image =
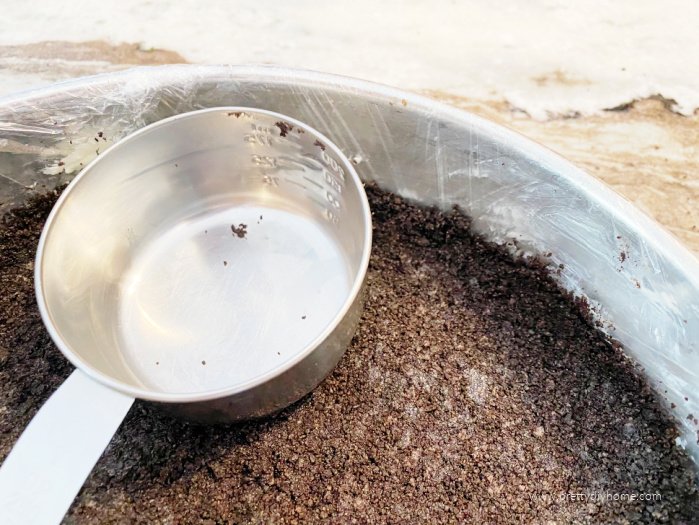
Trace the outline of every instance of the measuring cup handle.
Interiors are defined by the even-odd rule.
[[[110,389],[96,382],[79,370],[75,370],[41,408],[26,428],[0,468],[0,523],[4,525],[27,524],[55,525],[59,524],[85,480],[116,431],[135,399]]]

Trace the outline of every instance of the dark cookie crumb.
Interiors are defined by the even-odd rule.
[[[560,291],[542,268],[529,268],[469,232],[469,220],[459,214],[419,208],[370,186],[367,190],[374,215],[374,246],[368,273],[366,308],[356,336],[337,368],[311,395],[273,418],[235,425],[211,427],[192,425],[170,418],[151,404],[137,402],[89,477],[65,519],[69,523],[548,523],[692,523],[698,514],[697,491],[688,459],[673,442],[678,432],[643,378],[611,343],[585,321],[578,307]],[[28,206],[8,213],[0,224],[0,400],[0,459],[5,456],[38,408],[72,371],[43,328],[33,295],[33,261],[41,228],[59,191],[34,198]],[[580,492],[660,493],[661,501],[561,501],[561,495]]]
[[[233,234],[239,238],[245,238],[247,234],[247,225],[243,223],[241,223],[236,227],[235,225],[231,225],[231,229]]]
[[[280,136],[282,137],[286,137],[288,133],[294,129],[294,126],[288,123],[281,121],[275,123],[275,127],[276,125],[280,130]]]
[[[320,147],[321,149],[321,150],[325,151],[326,147],[325,145],[318,140],[317,139],[314,143],[314,145]]]

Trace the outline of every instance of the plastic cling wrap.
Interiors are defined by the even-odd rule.
[[[447,208],[457,204],[472,217],[477,230],[493,241],[509,244],[520,256],[548,254],[551,263],[561,268],[558,278],[563,287],[588,300],[604,331],[612,335],[641,366],[669,407],[674,405],[682,436],[678,442],[698,460],[697,429],[686,413],[699,414],[699,261],[662,228],[614,192],[548,150],[512,132],[464,112],[409,93],[347,78],[267,67],[167,66],[139,69],[74,81],[0,100],[0,210],[6,211],[37,191],[69,180],[87,163],[120,138],[149,123],[177,113],[222,105],[254,106],[283,113],[314,126],[342,148],[363,178],[418,202]]]

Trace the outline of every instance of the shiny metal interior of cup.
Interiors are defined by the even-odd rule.
[[[358,300],[368,261],[371,239],[371,219],[365,192],[349,161],[328,139],[298,121],[276,113],[247,108],[215,108],[179,115],[139,130],[102,154],[73,181],[55,206],[44,229],[37,256],[37,294],[42,315],[55,341],[72,362],[100,381],[136,397],[169,402],[211,399],[261,385],[305,360],[303,376],[277,386],[295,391],[268,404],[265,413],[297,399],[321,380],[338,361],[355,327],[336,330]]]

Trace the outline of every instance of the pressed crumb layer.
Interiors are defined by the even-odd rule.
[[[675,444],[676,428],[641,375],[582,315],[578,306],[561,292],[543,270],[527,266],[469,232],[469,221],[464,215],[416,207],[389,193],[367,187],[374,219],[374,245],[367,278],[367,303],[357,334],[338,367],[314,392],[275,418],[230,426],[200,427],[170,418],[148,404],[137,402],[74,502],[65,521],[71,523],[447,523],[451,522],[658,523],[692,523],[699,515],[699,500],[689,460]],[[0,453],[3,459],[32,416],[72,369],[46,334],[36,307],[33,288],[33,260],[40,231],[59,190],[38,197],[3,217],[0,231]]]

